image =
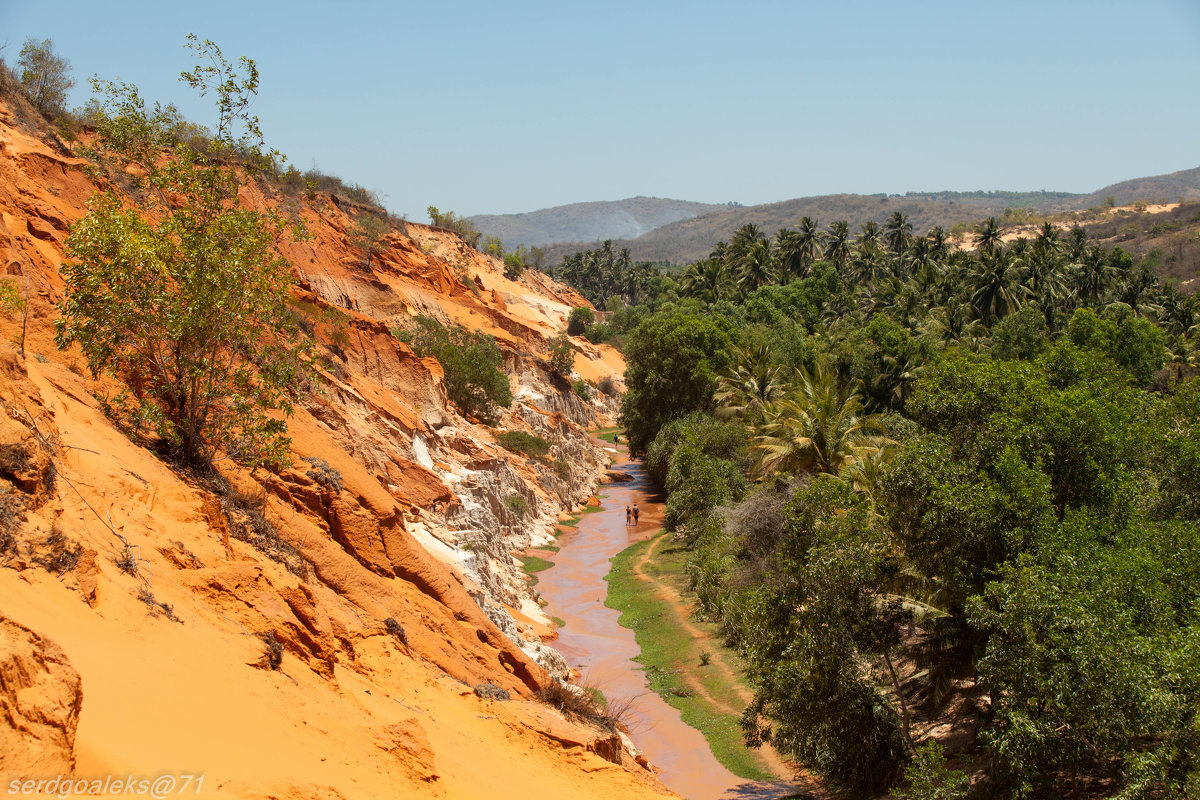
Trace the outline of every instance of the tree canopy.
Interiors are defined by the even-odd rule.
[[[196,145],[178,139],[177,117],[172,108],[147,108],[134,85],[95,80],[105,102],[90,156],[105,187],[90,200],[88,213],[71,227],[62,273],[67,286],[56,331],[60,348],[78,343],[94,373],[109,372],[131,388],[114,402],[137,431],[147,427],[188,463],[207,462],[219,453],[251,465],[280,463],[287,453],[286,423],[273,411],[290,412],[293,390],[307,371],[307,351],[286,309],[292,269],[278,248],[285,236],[301,237],[304,230],[273,212],[246,208],[238,201],[238,188],[262,165],[277,155],[265,151],[257,119],[247,112],[260,86],[255,62],[243,56],[236,66],[228,62],[215,44],[188,37],[190,51],[206,63],[180,77],[201,94],[216,98],[216,131]]]

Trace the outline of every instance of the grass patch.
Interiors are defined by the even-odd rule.
[[[720,650],[726,660],[733,661],[732,654],[715,640],[695,641],[677,622],[674,612],[634,575],[633,565],[664,533],[657,537],[633,545],[612,558],[612,570],[606,579],[609,585],[606,605],[621,612],[619,624],[632,630],[641,651],[636,660],[644,666],[651,689],[680,712],[685,722],[703,733],[717,759],[728,769],[743,778],[755,780],[773,780],[776,776],[762,767],[755,753],[743,743],[738,715],[724,712],[698,693],[693,692],[683,675],[691,673],[713,698],[734,708],[742,708],[743,702],[723,672],[700,664],[700,652]],[[683,585],[686,554],[681,548],[663,548],[645,570],[657,581],[669,583],[677,588]]]
[[[520,556],[522,567],[528,578],[529,585],[534,586],[538,583],[538,579],[535,574],[551,567],[554,563],[537,556]]]
[[[562,628],[566,627],[566,622],[561,618],[552,615],[551,620],[557,628]]]
[[[599,429],[593,432],[596,437],[602,440],[610,443],[617,444],[614,438],[616,436],[625,437],[625,428],[619,427],[607,428]]]
[[[530,457],[545,457],[550,450],[550,443],[540,437],[518,430],[504,432],[496,436],[496,441],[503,447],[511,451],[521,453]]]
[[[524,570],[530,574],[542,571],[553,566],[553,562],[547,560],[536,556],[523,556],[521,559]]]

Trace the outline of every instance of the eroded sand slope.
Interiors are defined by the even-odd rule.
[[[368,269],[346,240],[356,210],[327,197],[308,203],[254,188],[242,198],[249,204],[282,203],[303,216],[314,238],[288,249],[298,271],[297,308],[309,317],[325,358],[323,391],[306,399],[288,423],[293,440],[292,467],[277,474],[222,469],[234,495],[179,473],[112,425],[98,399],[120,389],[109,379],[92,379],[79,353],[54,349],[52,325],[63,288],[58,271],[68,225],[83,214],[93,188],[73,156],[18,128],[18,110],[0,105],[0,262],[29,299],[24,357],[13,342],[23,320],[0,323],[0,778],[177,773],[205,774],[204,792],[241,797],[653,797],[667,793],[610,732],[571,722],[531,697],[564,666],[531,632],[540,612],[510,553],[546,538],[554,520],[592,495],[607,460],[584,436],[583,427],[612,417],[616,403],[601,396],[585,404],[545,371],[546,339],[565,328],[566,313],[584,299],[534,272],[509,282],[498,267],[451,235],[413,224],[390,235]],[[503,348],[517,401],[500,424],[547,438],[559,470],[498,448],[494,430],[464,419],[447,403],[438,362],[419,358],[388,331],[418,313],[492,332]],[[585,379],[621,375],[616,353],[576,340],[576,370]],[[245,508],[259,512],[278,532],[277,540],[259,530]],[[521,518],[504,500],[523,496],[535,513]],[[507,701],[476,696],[487,684],[510,693]]]

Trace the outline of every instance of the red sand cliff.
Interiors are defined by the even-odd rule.
[[[292,571],[251,544],[211,491],[185,479],[112,426],[95,397],[117,387],[91,378],[79,353],[55,350],[51,326],[63,287],[58,271],[68,225],[83,214],[92,189],[77,160],[18,127],[18,109],[0,104],[0,262],[30,300],[25,358],[12,343],[22,320],[0,321],[0,778],[120,774],[203,773],[205,792],[240,797],[653,797],[667,794],[649,772],[633,762],[612,733],[574,723],[531,698],[557,664],[503,606],[539,613],[508,552],[541,539],[562,510],[586,500],[606,464],[581,429],[615,410],[610,400],[584,404],[548,380],[543,363],[546,339],[564,328],[566,314],[583,299],[534,272],[509,282],[495,264],[450,235],[415,224],[390,235],[368,269],[346,240],[352,217],[331,197],[300,205],[313,240],[288,247],[300,282],[295,297],[316,309],[339,308],[336,324],[316,326],[326,358],[326,386],[289,420],[294,466],[276,475],[227,473],[243,494],[262,498],[264,515],[303,558],[291,557]],[[501,425],[532,431],[554,443],[553,455],[571,464],[567,478],[496,446],[491,429],[464,420],[447,403],[437,362],[418,358],[388,330],[415,313],[480,328],[498,337],[519,399]],[[622,372],[619,354],[577,340],[576,371],[590,380]],[[515,492],[538,511],[532,519],[517,518],[502,501]],[[506,689],[513,700],[480,699],[472,689],[483,683]],[[322,459],[341,476],[341,488],[329,484],[307,459]],[[283,202],[269,190],[252,189],[243,198],[250,204]],[[282,644],[282,660],[273,671],[263,634]]]

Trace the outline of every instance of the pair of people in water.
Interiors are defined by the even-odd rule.
[[[626,510],[626,525],[629,526],[631,525],[636,526],[639,518],[639,510],[637,505],[633,504],[631,508],[628,504]]]

